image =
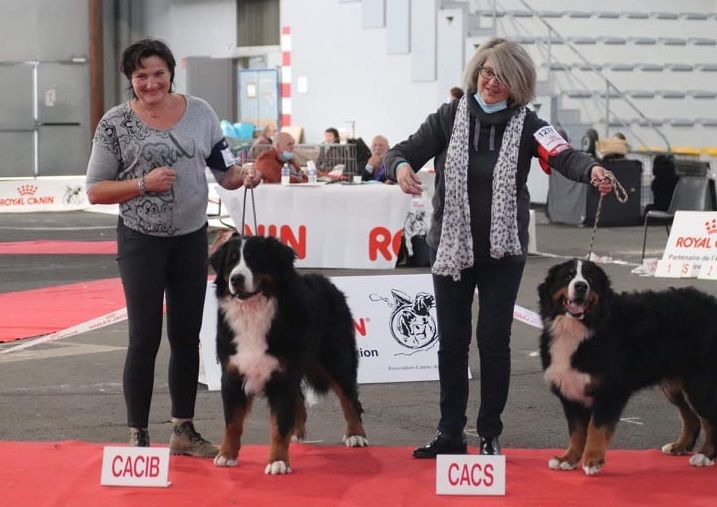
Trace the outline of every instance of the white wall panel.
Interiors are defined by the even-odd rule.
[[[386,5],[386,34],[387,52],[390,54],[407,54],[410,50],[410,0],[389,0]]]
[[[385,9],[384,0],[362,0],[361,4],[362,8],[362,26],[365,28],[383,28],[385,25]]]
[[[350,128],[350,121],[355,122],[356,134],[368,141],[375,135],[384,133],[393,145],[406,138],[416,130],[426,117],[438,108],[436,82],[415,82],[411,80],[409,54],[387,54],[385,29],[364,29],[361,25],[361,3],[342,3],[335,0],[312,0],[312,11],[322,15],[307,15],[305,2],[294,0],[282,0],[282,24],[292,26],[292,72],[295,78],[306,75],[309,85],[306,93],[292,95],[292,123],[303,126],[306,142],[321,142],[325,128],[332,126],[342,130]]]
[[[437,0],[412,0],[411,5],[411,79],[415,81],[434,81],[436,77],[437,40],[436,29]]]

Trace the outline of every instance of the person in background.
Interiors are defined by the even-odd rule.
[[[460,87],[452,87],[449,91],[449,99],[452,100],[459,100],[464,94],[464,90]]]
[[[288,163],[291,169],[290,180],[291,183],[301,183],[307,181],[307,177],[301,170],[296,160],[294,151],[295,145],[294,139],[289,133],[283,132],[279,132],[275,137],[274,143],[273,147],[261,153],[254,163],[254,167],[262,175],[262,181],[269,183],[281,183],[281,170],[284,164]]]
[[[273,141],[272,140],[276,132],[276,127],[272,124],[267,124],[264,128],[259,136],[253,141],[252,148],[253,148],[259,145],[271,145]]]
[[[362,179],[364,181],[378,181],[382,182],[386,181],[386,168],[384,163],[384,159],[389,147],[389,143],[386,137],[378,135],[373,138],[370,149],[371,151],[371,155],[361,173]]]
[[[413,451],[415,458],[434,458],[439,454],[461,454],[467,451],[464,433],[469,384],[467,376],[474,293],[478,290],[479,309],[476,336],[480,359],[480,407],[476,423],[481,455],[501,454],[499,438],[503,429],[501,415],[507,400],[511,367],[510,338],[514,306],[527,255],[530,197],[526,186],[531,157],[539,155],[542,166],[554,168],[570,179],[593,184],[605,195],[612,187],[602,168],[591,156],[574,150],[553,128],[526,107],[535,93],[535,66],[527,53],[518,43],[495,37],[480,46],[467,65],[464,74],[465,95],[461,99],[442,105],[436,113],[431,114],[414,134],[388,151],[384,161],[389,179],[395,180],[404,192],[418,196],[423,191],[416,171],[433,157],[436,173],[432,220],[427,237],[430,248],[439,337],[440,418],[435,439]]]
[[[169,383],[173,429],[169,442],[171,453],[213,459],[218,449],[200,435],[193,426],[199,364],[199,338],[208,273],[207,203],[208,187],[205,170],[208,166],[221,186],[230,189],[258,184],[258,176],[235,165],[214,110],[203,100],[173,92],[175,58],[164,42],[153,39],[142,39],[128,46],[121,55],[121,70],[130,83],[132,99],[112,108],[102,117],[95,131],[86,177],[88,200],[94,204],[120,204],[117,229],[118,263],[126,300],[129,328],[129,340],[123,374],[123,385],[130,431],[129,443],[133,446],[150,446],[148,424],[155,372],[155,362],[162,335],[163,305],[166,297],[167,331],[170,346]]]
[[[332,127],[326,129],[324,134],[325,138],[325,144],[340,144],[340,138],[339,133],[337,129]]]

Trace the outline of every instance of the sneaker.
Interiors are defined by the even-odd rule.
[[[480,437],[480,455],[501,455],[501,446],[498,437]]]
[[[463,435],[451,435],[439,430],[433,440],[424,446],[417,448],[413,451],[413,457],[421,459],[435,459],[438,454],[467,454],[467,445]]]
[[[129,445],[132,447],[150,447],[150,441],[148,431],[147,429],[137,428],[130,428],[130,432]]]
[[[175,424],[172,433],[169,444],[171,454],[176,455],[187,455],[200,458],[214,458],[218,453],[218,448],[202,437],[195,429],[191,421],[187,421],[180,424]]]

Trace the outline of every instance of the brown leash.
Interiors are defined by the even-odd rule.
[[[612,181],[612,189],[618,202],[622,204],[626,203],[628,199],[628,194],[615,176],[613,172],[608,170],[604,170],[605,177]],[[590,260],[592,255],[603,202],[606,195],[601,194],[598,203],[594,223],[590,247],[589,251],[586,258]]]

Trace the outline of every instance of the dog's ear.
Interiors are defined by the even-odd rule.
[[[279,242],[281,246],[280,255],[280,265],[287,270],[282,274],[287,277],[294,272],[294,265],[296,257],[295,251],[289,246]]]
[[[214,270],[218,277],[222,277],[222,267],[225,263],[224,261],[226,256],[229,249],[227,245],[234,240],[234,234],[230,238],[222,242],[211,254],[209,258],[210,265]]]

